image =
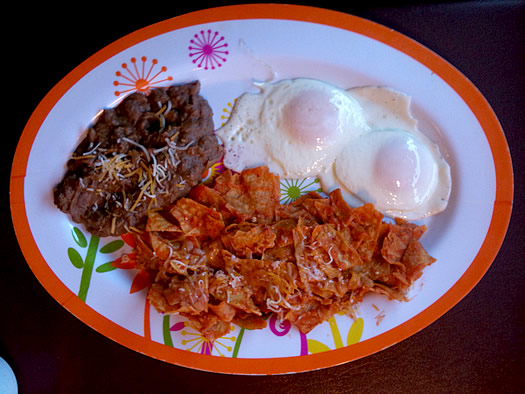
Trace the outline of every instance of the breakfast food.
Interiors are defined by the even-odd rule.
[[[222,148],[213,132],[212,111],[208,103],[199,93],[200,85],[199,81],[153,89],[148,95],[137,92],[126,97],[116,107],[103,110],[67,162],[67,170],[63,178],[54,189],[54,202],[60,210],[69,214],[74,222],[82,223],[90,233],[100,236],[119,235],[145,224],[148,210],[168,205],[185,195],[201,180],[203,172],[222,156]]]
[[[403,301],[409,288],[421,274],[422,269],[435,261],[424,249],[418,240],[427,228],[398,219],[394,224],[383,220],[383,215],[369,203],[353,209],[344,201],[339,189],[335,189],[325,198],[313,191],[288,205],[280,205],[279,177],[269,171],[265,165],[235,173],[227,170],[216,178],[213,185],[199,184],[190,194],[164,209],[150,212],[145,232],[135,233],[135,254],[137,268],[148,271],[154,279],[147,296],[151,304],[161,313],[178,314],[187,317],[189,323],[211,341],[229,332],[231,323],[250,329],[265,328],[267,314],[276,313],[280,319],[289,321],[305,334],[340,311],[353,316],[353,307],[367,294],[372,292],[385,295],[391,299]]]
[[[411,220],[417,220],[440,212],[446,208],[451,190],[450,167],[435,144],[418,129],[416,120],[410,114],[410,97],[392,89],[380,87],[363,87],[344,90],[321,81],[305,78],[259,84],[261,93],[246,93],[238,98],[228,122],[216,132],[225,146],[224,166],[236,171],[267,164],[271,171],[285,178],[318,177],[325,193],[339,188],[348,202],[355,206],[369,202],[386,215]]]
[[[418,242],[427,227],[407,222],[444,210],[450,191],[450,168],[435,145],[419,131],[409,111],[409,97],[390,89],[370,87],[343,90],[320,81],[302,78],[261,85],[261,94],[245,94],[239,98],[227,123],[214,133],[211,108],[199,92],[199,82],[154,89],[147,95],[137,92],[125,98],[116,107],[103,110],[68,162],[66,174],[54,189],[54,204],[96,236],[132,234],[135,240],[132,254],[137,268],[153,280],[146,297],[159,313],[182,315],[210,341],[229,333],[232,323],[250,329],[263,328],[270,313],[290,322],[305,334],[338,312],[354,316],[354,307],[368,293],[378,293],[399,301],[406,301],[407,293],[424,268],[435,261]],[[318,177],[327,196],[312,191],[287,205],[280,204],[280,178]],[[225,171],[208,184],[200,183],[203,173],[224,154]],[[383,220],[385,215],[395,218],[392,222]]]

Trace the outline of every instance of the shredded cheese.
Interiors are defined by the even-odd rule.
[[[98,181],[117,183],[137,176],[136,183],[140,191],[134,201],[130,201],[124,188],[120,191],[121,199],[111,192],[105,195],[102,189],[86,187],[82,178],[80,180],[80,185],[88,191],[95,192],[107,200],[104,207],[111,215],[110,200],[118,207],[122,208],[129,212],[133,212],[146,196],[149,200],[148,210],[158,206],[157,195],[169,193],[168,183],[172,180],[172,169],[176,169],[181,162],[176,152],[186,150],[196,142],[192,141],[183,146],[178,146],[174,139],[179,135],[178,130],[172,137],[165,139],[166,145],[159,148],[150,150],[140,143],[123,136],[119,140],[125,141],[141,150],[146,155],[146,161],[140,159],[137,164],[132,162],[131,156],[125,153],[111,153],[104,149],[100,148],[101,142],[95,144],[91,143],[88,150],[80,156],[73,155],[72,159],[78,160],[85,159],[96,159],[94,166],[99,172]],[[164,114],[171,110],[172,104],[169,100],[167,104],[163,105],[156,114],[161,120],[161,127]],[[174,185],[178,188],[185,188],[185,180],[179,177],[179,182]],[[114,233],[116,226],[116,216],[112,220],[111,232]]]
[[[126,137],[122,137],[122,141],[123,140],[129,143],[138,147],[144,152],[146,156],[148,161],[150,160],[150,155],[148,151],[145,146],[134,141]]]
[[[94,153],[98,148],[101,144],[101,142],[98,142],[93,148],[88,151],[83,153],[82,156],[84,156],[84,157],[89,155],[93,155]],[[92,146],[92,142],[91,141],[90,146]]]
[[[139,203],[141,201],[146,189],[150,186],[151,182],[152,181],[148,181],[142,188],[137,198],[131,208],[130,211],[133,211]]]
[[[116,216],[113,216],[112,218],[111,227],[111,231],[110,229],[111,234],[114,234],[115,233],[116,225]]]
[[[155,116],[158,116],[162,114],[166,110],[167,106],[165,105],[164,104],[156,114],[155,112]]]

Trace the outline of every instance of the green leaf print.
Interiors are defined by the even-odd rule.
[[[97,253],[107,254],[112,253],[122,248],[125,244],[123,240],[117,239],[107,243],[98,250],[99,247],[100,237],[91,235],[89,241],[81,230],[76,227],[72,227],[72,236],[76,244],[82,248],[88,247],[84,259],[81,255],[75,248],[70,247],[66,250],[70,261],[75,268],[82,269],[78,297],[85,302],[90,284]],[[103,273],[115,270],[117,267],[113,266],[111,261],[103,264],[96,268],[96,273]]]
[[[83,268],[84,262],[82,258],[76,249],[72,248],[68,248],[67,253],[70,261],[73,265],[75,267],[79,269]]]
[[[97,273],[102,273],[112,271],[118,268],[114,266],[113,267],[112,262],[108,262],[97,267],[96,270]]]
[[[164,315],[163,317],[162,324],[162,328],[164,344],[173,347],[173,342],[171,337],[170,326],[170,315]]]
[[[235,343],[232,355],[232,358],[237,358],[240,346],[241,343],[244,335],[245,330],[246,329],[241,327],[241,328],[237,337],[237,339]]]
[[[120,240],[115,240],[111,242],[110,242],[104,246],[100,249],[100,253],[106,254],[115,252],[124,246],[124,241]]]
[[[85,248],[87,245],[87,241],[84,235],[81,230],[76,227],[74,227],[73,226],[72,231],[73,238],[77,245],[83,248]]]
[[[80,286],[78,296],[81,300],[85,302],[87,295],[93,270],[94,263],[97,252],[99,242],[100,238],[97,236],[91,236],[86,256],[83,267],[81,278]]]

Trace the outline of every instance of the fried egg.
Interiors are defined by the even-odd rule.
[[[331,85],[316,80],[301,78],[302,79],[285,80],[272,84],[260,84],[261,93],[246,93],[238,98],[227,123],[215,132],[225,145],[224,165],[237,172],[259,165],[267,165],[272,172],[286,178],[314,177],[331,166],[342,148],[361,135],[368,131],[368,126],[362,110],[356,99],[343,90]]]
[[[246,93],[239,97],[226,124],[215,132],[225,146],[224,166],[237,171],[266,164],[273,173],[283,178],[291,179],[317,177],[325,193],[339,187],[348,203],[355,206],[371,202],[387,216],[416,220],[438,213],[446,208],[451,190],[450,167],[441,154],[438,146],[418,129],[417,122],[410,113],[410,97],[393,89],[373,86],[353,88],[345,90],[323,81],[305,78],[298,78],[260,84],[261,93]]]

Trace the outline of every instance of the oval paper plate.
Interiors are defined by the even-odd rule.
[[[132,33],[106,47],[82,63],[54,87],[38,106],[25,127],[15,155],[11,177],[11,207],[14,226],[25,258],[39,281],[57,301],[86,324],[120,344],[152,357],[174,364],[207,371],[243,374],[272,374],[308,371],[348,362],[374,353],[405,339],[431,323],[460,301],[482,277],[494,259],[504,238],[512,209],[513,179],[510,156],[504,134],[494,113],[479,91],[457,70],[434,53],[416,42],[388,28],[347,14],[301,6],[261,4],[223,7],[195,12],[161,22]],[[114,105],[130,92],[175,83],[201,80],[202,94],[213,108],[216,128],[226,121],[235,98],[253,88],[252,81],[310,76],[346,88],[365,85],[386,85],[412,96],[411,108],[422,130],[439,144],[452,169],[453,189],[449,206],[444,212],[423,222],[430,228],[420,241],[437,262],[427,268],[411,290],[408,302],[389,301],[378,295],[369,296],[357,307],[355,319],[337,315],[305,335],[285,322],[270,318],[266,329],[250,331],[233,326],[231,333],[211,343],[185,324],[184,318],[158,314],[145,300],[147,281],[137,270],[115,261],[122,252],[130,249],[127,238],[97,238],[72,222],[53,205],[51,189],[62,177],[67,159],[98,111]],[[317,183],[292,185],[282,180],[283,198],[291,185],[303,190],[318,189]]]

